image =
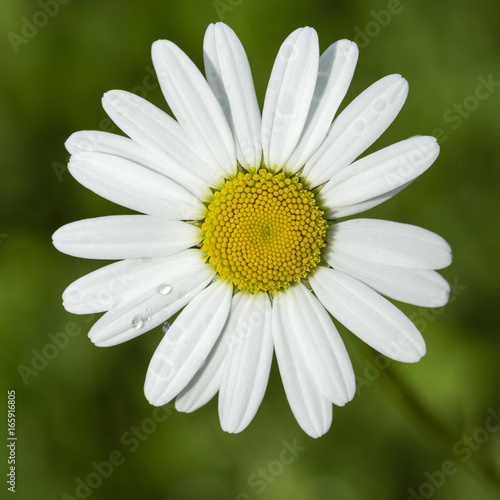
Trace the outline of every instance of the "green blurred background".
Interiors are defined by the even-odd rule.
[[[495,82],[475,93],[482,79],[500,83],[500,4],[496,2],[382,0],[370,1],[227,0],[144,2],[55,0],[40,1],[1,2],[0,152],[2,160],[0,246],[0,316],[3,330],[0,357],[4,403],[0,409],[2,428],[6,428],[8,388],[17,390],[17,497],[23,499],[233,499],[348,500],[426,498],[486,500],[500,498],[500,432],[487,417],[500,414],[500,364],[498,258],[500,254],[498,197],[500,84]],[[398,119],[375,145],[377,149],[418,133],[438,135],[443,151],[434,166],[403,193],[365,215],[416,224],[442,234],[454,248],[454,263],[442,273],[453,284],[450,304],[439,311],[400,305],[422,330],[429,353],[416,366],[392,362],[387,370],[382,358],[341,328],[360,383],[356,398],[344,408],[334,408],[334,422],[328,435],[313,441],[299,429],[289,409],[275,364],[265,399],[253,423],[240,435],[228,435],[219,428],[216,399],[192,415],[156,413],[143,396],[143,382],[149,360],[162,335],[161,327],[119,347],[97,349],[85,335],[96,318],[70,315],[61,307],[61,293],[69,283],[102,264],[62,255],[52,247],[50,236],[59,226],[78,219],[127,212],[80,186],[64,169],[68,158],[63,142],[75,130],[109,128],[99,101],[105,91],[116,88],[130,90],[167,109],[151,70],[150,45],[161,37],[176,42],[202,67],[202,38],[208,24],[222,20],[234,28],[247,49],[261,105],[275,55],[283,39],[297,27],[307,25],[317,28],[322,51],[339,38],[353,38],[360,46],[360,59],[346,103],[376,80],[390,73],[400,73],[410,81],[410,95]],[[3,483],[0,497],[8,498],[7,484]],[[8,472],[6,451],[1,471]],[[295,456],[282,450],[295,446]],[[114,461],[113,471],[102,462]]]

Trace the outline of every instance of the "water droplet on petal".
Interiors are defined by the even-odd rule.
[[[145,316],[145,321],[147,322],[151,321],[151,317],[147,316],[146,318]]]
[[[162,329],[165,334],[166,334],[170,328],[171,326],[171,324],[167,321],[163,324]]]
[[[133,328],[138,330],[142,328],[144,325],[144,320],[139,314],[132,319],[132,326]]]
[[[148,306],[146,309],[146,312],[150,312],[151,310],[150,306],[149,308]]]
[[[169,293],[172,289],[172,286],[167,284],[160,284],[157,289],[157,293],[161,295],[165,295]]]

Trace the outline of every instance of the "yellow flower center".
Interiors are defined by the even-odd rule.
[[[207,215],[202,225],[203,237],[202,251],[221,278],[230,280],[237,288],[254,293],[260,291],[277,291],[285,288],[305,277],[319,263],[321,250],[325,245],[327,225],[311,191],[304,189],[298,176],[288,177],[283,173],[273,174],[266,169],[261,169],[252,173],[240,173],[226,181],[223,188],[215,192],[209,202]]]

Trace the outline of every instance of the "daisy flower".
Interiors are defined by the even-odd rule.
[[[151,55],[163,94],[176,120],[137,95],[115,89],[103,96],[103,109],[128,137],[97,131],[80,131],[68,138],[69,170],[77,181],[101,196],[144,215],[109,216],[75,222],[62,227],[53,236],[54,246],[66,254],[86,258],[119,260],[77,280],[63,292],[63,307],[75,314],[106,312],[88,332],[96,346],[112,346],[132,339],[163,323],[180,311],[156,349],[146,374],[145,395],[151,404],[161,406],[174,399],[177,410],[191,413],[218,394],[221,427],[227,432],[240,432],[251,422],[264,396],[275,351],[284,388],[293,414],[304,431],[315,438],[326,433],[332,422],[332,403],[341,407],[355,396],[355,379],[350,359],[331,316],[380,353],[400,362],[417,362],[425,353],[425,342],[414,324],[385,297],[425,307],[440,307],[448,301],[449,285],[435,270],[451,264],[451,247],[438,235],[413,225],[366,218],[343,220],[378,205],[405,188],[434,162],[440,150],[434,137],[415,136],[358,159],[395,119],[407,96],[408,84],[399,74],[384,77],[365,90],[334,119],[352,78],[359,53],[355,42],[338,40],[320,56],[317,33],[310,27],[297,29],[283,42],[273,66],[261,116],[247,55],[235,33],[223,23],[208,26],[203,45],[206,78],[182,50],[168,40],[154,42]]]

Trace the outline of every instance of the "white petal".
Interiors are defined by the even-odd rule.
[[[283,306],[283,299],[285,294],[278,293],[275,297],[273,304],[272,322],[273,336],[277,360],[286,395],[295,418],[304,431],[312,437],[316,438],[326,433],[331,426],[332,418],[332,405],[319,389],[311,374],[306,357],[302,351],[298,349],[290,336],[290,332],[286,330],[285,317],[288,312]]]
[[[122,343],[138,336],[161,324],[192,300],[199,292],[205,288],[213,277],[213,273],[209,265],[203,263],[200,259],[195,261],[196,256],[191,253],[186,256],[184,252],[164,259],[161,267],[156,265],[156,273],[146,281],[144,279],[123,290],[122,300],[99,319],[90,330],[89,337],[96,345],[105,347]]]
[[[244,48],[233,30],[223,23],[208,26],[204,41],[204,61],[207,80],[221,107],[231,128],[236,145],[238,162],[244,167],[258,167],[261,163],[262,154],[261,135],[261,117],[250,67]]]
[[[308,27],[298,29],[289,35],[282,45],[276,58],[271,75],[266,93],[262,118],[262,138],[264,162],[270,169],[277,171],[282,168],[295,148],[302,133],[307,117],[316,83],[318,69],[319,55],[318,37],[314,29]]]
[[[313,294],[309,292],[305,286],[299,283],[289,288],[280,298],[281,317],[283,326],[287,336],[289,347],[292,352],[300,352],[312,376],[320,391],[334,404],[342,406],[353,398],[355,391],[355,378],[351,362],[342,340],[326,311]]]
[[[451,263],[451,249],[447,242],[440,236],[430,231],[417,226],[378,219],[354,219],[341,222],[330,227],[327,236],[327,241],[331,243],[333,251],[339,251],[360,258],[386,265],[424,270],[439,269],[446,267]]]
[[[222,364],[227,350],[224,346],[220,336],[206,360],[206,361],[182,391],[177,396],[175,400],[175,409],[180,412],[190,413],[195,411],[210,401],[216,394],[219,390],[222,374]]]
[[[321,190],[318,194],[318,199],[324,211],[324,216],[328,219],[332,220],[360,213],[368,210],[388,200],[410,185],[413,180],[395,189],[389,191],[381,195],[374,197],[362,202],[344,206],[340,206],[328,207],[329,202],[335,204],[335,200],[331,200],[328,196],[323,196]]]
[[[193,412],[205,404],[213,398],[219,389],[221,384],[223,363],[232,340],[231,331],[228,326],[235,323],[238,319],[241,308],[239,305],[240,300],[244,295],[242,291],[233,296],[230,311],[225,325],[217,341],[205,362],[188,384],[179,394],[176,399],[175,406],[178,411],[187,412]]]
[[[100,131],[79,131],[72,134],[65,143],[65,147],[71,154],[96,152],[104,153],[126,159],[159,173],[177,182],[203,201],[211,192],[208,186],[217,186],[220,181],[220,175],[214,174],[196,154],[170,133],[163,136],[161,127],[157,120],[150,127],[145,135],[152,141],[150,145],[144,140],[144,147],[127,137]],[[142,101],[159,113],[165,115],[172,125],[181,135],[185,135],[179,125],[173,119],[151,104],[132,94],[122,91],[112,91],[105,94],[103,102],[113,97],[113,102],[117,101],[119,96],[131,96],[135,99]],[[123,104],[119,109],[126,115],[130,114],[131,104],[125,113]],[[158,147],[154,147],[154,139],[160,134]],[[148,116],[143,116],[143,121],[147,124]],[[115,116],[115,122],[120,123],[119,117]],[[148,109],[149,114],[154,113]],[[123,126],[123,131],[128,127]],[[179,147],[175,149],[176,143]]]
[[[119,157],[144,166],[151,170],[161,173],[163,168],[161,162],[152,154],[130,138],[110,133],[99,131],[79,131],[72,134],[65,143],[65,147],[71,154],[97,152]]]
[[[173,220],[190,219],[194,220],[203,217],[206,209],[201,202],[190,193],[179,185],[167,178],[140,165],[116,156],[100,153],[79,153],[71,157],[68,168],[73,177],[84,186],[101,196],[113,202],[134,210],[151,215]]]
[[[228,175],[234,175],[236,171],[236,153],[235,146],[231,131],[218,102],[202,74],[184,52],[171,42],[164,40],[154,42],[152,49],[153,62],[156,70],[162,91],[173,113],[189,138],[198,154],[211,166],[216,166]]]
[[[176,121],[167,114],[149,102],[131,93],[119,90],[113,90],[104,94],[102,101],[103,107],[112,120],[133,140],[156,158],[155,170],[173,180],[203,199],[210,192],[207,186],[217,184],[221,179],[220,171],[214,171],[192,150],[189,139]]]
[[[410,269],[383,264],[359,258],[335,249],[324,253],[324,258],[332,267],[349,275],[363,282],[375,290],[393,299],[423,307],[440,307],[448,302],[450,290],[448,283],[436,271]]]
[[[321,196],[327,200],[327,207],[344,206],[362,202],[386,193],[412,181],[430,167],[439,154],[439,145],[434,137],[426,136],[416,136],[392,145],[369,155],[355,162],[340,172],[327,182],[321,191]]]
[[[226,321],[230,307],[233,286],[219,279],[193,299],[179,315],[158,346],[153,356],[147,372],[144,389],[146,397],[150,403],[156,406],[161,406],[167,403],[177,395],[186,386],[206,360],[216,341]]]
[[[149,258],[120,261],[103,267],[80,278],[68,286],[63,294],[63,305],[67,311],[76,314],[93,314],[109,310],[121,303],[127,301],[136,296],[144,288],[150,287],[167,268],[180,266],[185,269],[194,266],[197,270],[201,260],[201,255],[199,249],[189,249],[169,257],[154,259]]]
[[[199,228],[181,221],[171,221],[149,216],[137,215],[126,215],[124,216],[111,216],[82,220],[65,225],[56,231],[53,236],[53,244],[60,251],[73,256],[96,259],[132,259],[152,257],[162,257],[174,254],[197,244],[201,239]]]
[[[286,172],[293,173],[298,171],[318,148],[326,137],[335,114],[348,89],[352,79],[359,53],[356,43],[346,40],[339,40],[330,46],[320,57],[317,82],[306,122],[298,144],[285,166]]]
[[[63,293],[63,306],[69,312],[76,314],[93,314],[109,310],[121,302],[137,294],[138,290],[152,278],[164,264],[164,259],[142,259],[140,260],[126,260],[107,265],[80,278],[68,286]]]
[[[247,427],[255,415],[262,400],[267,386],[271,366],[273,351],[273,344],[271,326],[271,303],[269,297],[266,293],[244,294],[240,301],[239,316],[233,315],[227,325],[227,334],[230,340],[229,350],[224,363],[219,398],[219,412],[222,430],[232,433],[240,432]]]
[[[332,125],[322,145],[306,164],[303,175],[311,182],[310,187],[313,187],[331,179],[334,175],[346,167],[379,138],[393,121],[401,109],[406,99],[408,92],[408,85],[405,79],[398,75],[389,75],[376,82],[356,98],[336,119]]]
[[[126,159],[159,173],[175,181],[180,184],[202,200],[211,193],[209,186],[218,184],[220,177],[211,172],[203,161],[192,151],[185,147],[178,154],[184,158],[184,164],[175,163],[166,151],[162,157],[162,153],[166,145],[166,139],[162,141],[162,148],[157,148],[142,146],[130,138],[100,131],[78,131],[70,136],[64,145],[71,154],[95,152],[104,153]],[[124,91],[112,91],[105,94],[103,101],[110,96],[123,95],[134,96]],[[175,121],[166,115],[169,120],[185,135]],[[149,129],[148,137],[155,138],[155,133]],[[156,107],[144,101],[148,105],[156,109],[158,113],[164,113]],[[159,125],[153,128],[157,134],[160,130]],[[195,172],[185,172],[186,168]],[[134,99],[141,99],[135,95]],[[176,142],[171,139],[169,143]],[[191,168],[193,165],[198,168]],[[123,111],[123,107],[119,108]]]
[[[315,293],[321,302],[330,313],[347,328],[369,345],[383,354],[398,361],[407,362],[417,362],[425,353],[425,343],[420,333],[412,322],[396,307],[368,286],[342,272],[318,266],[315,273],[309,277],[309,281]]]

